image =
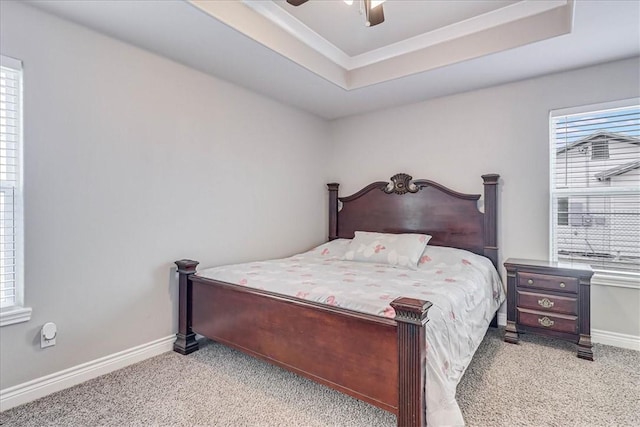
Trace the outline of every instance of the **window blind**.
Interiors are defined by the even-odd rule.
[[[610,109],[597,110],[568,115],[551,114],[551,157],[552,253],[554,260],[588,263],[595,269],[599,270],[640,272],[640,105],[636,104]]]
[[[0,67],[0,280],[0,307],[12,306],[20,303],[20,254],[21,192],[21,146],[21,89],[22,71],[20,62],[3,56]]]

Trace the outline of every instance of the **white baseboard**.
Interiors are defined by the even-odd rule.
[[[640,351],[640,337],[638,336],[623,334],[595,329],[591,329],[591,334],[592,342],[618,347]]]
[[[8,388],[0,390],[0,412],[11,408],[34,400],[119,369],[166,352],[171,350],[176,335],[172,335],[138,346],[70,368]]]
[[[166,352],[171,350],[175,339],[175,334],[110,355],[70,368],[8,388],[0,390],[0,411],[4,411],[16,406],[26,403],[108,373]],[[640,337],[600,330],[591,329],[592,342],[640,351]],[[502,326],[506,325],[506,313],[498,313],[498,324]]]

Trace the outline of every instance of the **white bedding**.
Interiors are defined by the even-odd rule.
[[[199,271],[199,276],[266,290],[376,315],[393,318],[395,314],[389,303],[399,297],[412,297],[430,301],[434,304],[429,311],[426,329],[427,355],[426,391],[427,403],[427,424],[434,426],[465,424],[455,397],[456,387],[483,337],[494,314],[505,298],[502,283],[490,260],[467,251],[427,245],[417,271],[380,264],[340,260],[349,247],[350,240],[340,239],[322,245],[308,252],[284,259],[223,266]]]

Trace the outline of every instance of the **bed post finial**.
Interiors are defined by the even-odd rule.
[[[410,298],[398,298],[390,303],[396,314],[395,319],[397,323],[399,369],[398,370],[398,386],[399,390],[398,401],[397,426],[420,427],[426,426],[426,403],[425,386],[426,364],[426,336],[424,328],[428,321],[427,312],[433,303],[427,301]]]
[[[496,268],[498,268],[497,226],[497,188],[500,175],[495,174],[482,175],[484,183],[484,255],[490,259]]]
[[[178,324],[179,328],[173,348],[177,352],[184,355],[197,351],[199,347],[195,334],[192,330],[192,283],[190,278],[196,271],[196,267],[199,263],[196,261],[184,259],[175,262],[178,268],[177,271],[179,275],[179,315]]]
[[[333,240],[337,238],[338,218],[338,193],[339,183],[329,183],[327,185],[329,192],[329,240]]]

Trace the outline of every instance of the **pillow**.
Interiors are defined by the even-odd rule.
[[[418,262],[431,236],[423,234],[394,234],[356,231],[355,236],[342,259],[346,260],[388,264],[395,267],[407,267],[416,270],[418,269]]]

